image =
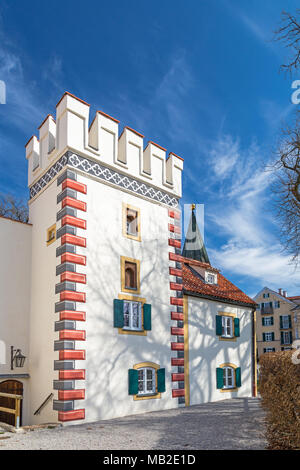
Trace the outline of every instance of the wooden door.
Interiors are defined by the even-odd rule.
[[[23,385],[21,382],[14,380],[7,380],[0,383],[0,392],[19,395],[23,395]],[[0,397],[0,407],[15,409],[16,405],[16,401],[14,398]],[[0,421],[15,426],[15,415],[13,414],[0,411]],[[20,410],[20,427],[22,424],[22,401],[21,399]]]

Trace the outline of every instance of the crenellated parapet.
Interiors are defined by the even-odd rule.
[[[63,156],[66,151],[72,151],[81,156],[124,174],[142,181],[177,197],[181,197],[181,185],[183,165],[183,159],[171,151],[166,158],[166,149],[151,141],[145,145],[143,135],[126,125],[119,136],[119,121],[101,111],[97,111],[89,127],[89,104],[67,92],[66,91],[56,106],[56,120],[49,114],[39,128],[39,139],[34,135],[26,145],[26,157],[28,161],[28,183],[30,187],[46,174],[53,165]]]

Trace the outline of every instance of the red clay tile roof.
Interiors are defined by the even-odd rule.
[[[186,258],[182,258],[183,284],[184,291],[205,297],[208,297],[222,300],[226,300],[240,304],[246,304],[255,307],[256,303],[236,286],[229,281],[217,270],[206,263],[202,263]],[[218,284],[216,285],[206,284],[201,278],[193,269],[193,266],[200,266],[208,269],[211,271],[218,272]]]

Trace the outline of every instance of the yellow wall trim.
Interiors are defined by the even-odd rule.
[[[51,245],[56,239],[56,224],[53,224],[52,226],[47,229],[46,238],[46,240],[47,246]],[[54,237],[53,235],[54,232]]]
[[[134,294],[139,294],[140,292],[140,261],[136,259],[135,259],[122,256],[120,257],[121,273],[121,291],[124,292],[128,292]],[[125,262],[134,263],[137,265],[136,275],[137,279],[137,289],[129,289],[125,287]]]
[[[140,242],[141,240],[141,232],[140,213],[140,209],[136,207],[129,204],[123,202],[122,205],[122,222],[123,220],[122,227],[122,232],[123,236],[130,239],[135,240]],[[133,235],[127,233],[127,209],[130,209],[137,212],[137,232],[137,236]]]
[[[188,296],[184,294],[183,302],[184,324],[184,370],[185,398],[185,406],[190,406],[190,392],[189,369],[189,342],[188,319]]]

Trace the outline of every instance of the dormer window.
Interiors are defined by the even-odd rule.
[[[217,275],[214,273],[209,272],[205,272],[205,279],[206,283],[211,284],[217,284]]]

